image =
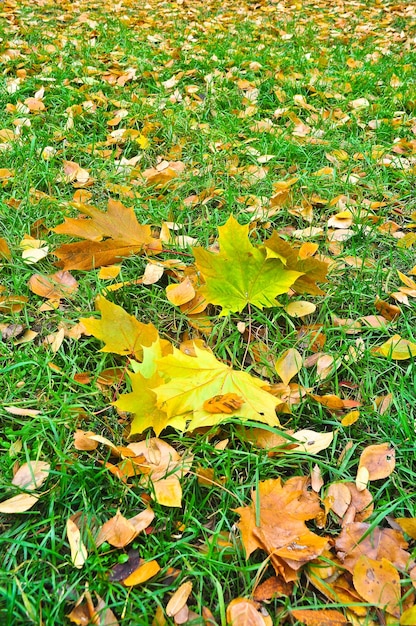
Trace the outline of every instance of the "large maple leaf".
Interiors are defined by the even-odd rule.
[[[65,222],[52,229],[55,233],[70,235],[86,240],[60,246],[55,252],[65,270],[74,269],[88,270],[103,265],[110,265],[130,255],[144,252],[157,253],[162,249],[161,241],[152,237],[150,225],[140,225],[132,208],[128,208],[118,201],[109,198],[107,212],[103,212],[95,207],[80,203],[72,203],[78,210],[92,219],[84,219],[66,218]]]
[[[202,350],[195,346],[196,357],[187,355],[174,348],[173,353],[157,360],[158,373],[170,380],[161,385],[153,388],[160,409],[166,412],[170,425],[183,430],[191,430],[199,427],[215,425],[230,418],[230,411],[213,413],[206,409],[206,402],[215,397],[233,393],[240,399],[239,406],[233,412],[238,418],[266,423],[271,426],[278,426],[279,422],[275,410],[277,402],[275,397],[263,389],[265,382],[253,377],[246,372],[234,370],[220,361],[208,350]]]
[[[193,248],[197,269],[201,272],[206,284],[200,288],[200,292],[210,303],[222,306],[221,315],[226,315],[230,312],[241,312],[249,303],[259,308],[278,306],[276,296],[287,292],[296,280],[302,275],[301,271],[286,268],[280,257],[268,258],[267,251],[264,247],[254,247],[248,239],[249,225],[241,226],[232,215],[225,225],[219,228],[219,237],[220,253],[216,254],[201,248]]]

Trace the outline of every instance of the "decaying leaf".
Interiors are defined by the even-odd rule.
[[[267,626],[263,616],[258,612],[259,604],[251,600],[243,598],[236,598],[228,605],[226,614],[227,618],[227,625],[232,626]]]
[[[22,493],[1,502],[0,503],[0,513],[11,514],[17,513],[21,513],[26,511],[33,507],[36,502],[38,501],[39,497],[31,494]]]
[[[139,565],[139,567],[126,578],[123,580],[123,584],[128,587],[135,586],[141,584],[145,582],[156,575],[160,571],[160,567],[156,560],[151,560]]]
[[[293,609],[291,612],[292,616],[307,626],[342,626],[348,623],[348,621],[342,613],[336,610],[330,609]]]
[[[13,477],[12,484],[25,490],[31,491],[40,488],[47,478],[50,468],[50,464],[42,461],[30,461],[32,462],[25,463],[21,466]]]
[[[175,616],[183,607],[186,603],[191,593],[193,587],[192,582],[188,581],[180,586],[173,595],[170,599],[166,607],[166,614],[170,617]]]
[[[367,485],[368,481],[378,480],[383,478],[387,478],[395,469],[395,450],[387,443],[372,445],[365,448],[361,455],[357,475],[357,487],[363,490]]]
[[[275,368],[277,373],[280,377],[283,383],[283,384],[287,385],[291,380],[300,370],[302,366],[303,361],[302,357],[299,352],[295,349],[291,348],[282,353],[278,359],[275,364]]]
[[[280,479],[270,479],[259,483],[259,493],[253,491],[251,505],[235,509],[241,518],[238,525],[240,530],[247,557],[255,550],[259,548],[267,553],[278,576],[282,576],[286,582],[296,580],[298,571],[305,563],[318,557],[325,549],[327,545],[327,539],[314,534],[307,528],[305,521],[313,519],[321,514],[318,495],[312,491],[307,491],[308,477],[295,477],[288,480],[283,485]]]

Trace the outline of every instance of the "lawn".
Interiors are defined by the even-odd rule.
[[[177,2],[6,0],[0,4],[0,353],[1,357],[0,448],[0,620],[2,624],[83,624],[231,626],[416,624],[415,501],[416,306],[416,147],[415,6],[386,0],[320,2],[293,0],[251,2],[181,0]]]

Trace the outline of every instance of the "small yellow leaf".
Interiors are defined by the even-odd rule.
[[[154,576],[160,571],[160,567],[156,560],[152,560],[147,562],[140,566],[131,574],[123,580],[123,584],[128,587],[137,585],[147,581]]]
[[[109,266],[105,266],[101,267],[98,273],[98,278],[103,280],[107,280],[116,278],[119,274],[121,269],[121,265],[111,265]]]
[[[416,343],[401,338],[400,335],[394,335],[383,344],[376,349],[375,354],[377,354],[397,360],[405,360],[410,358],[416,356]]]
[[[405,610],[402,614],[400,618],[400,626],[415,626],[416,622],[416,606],[414,606],[409,609]]]
[[[88,556],[87,550],[81,539],[81,534],[79,529],[73,520],[69,518],[66,526],[68,542],[69,542],[71,550],[71,560],[75,568],[80,569],[82,568]]]
[[[282,353],[278,359],[275,364],[275,368],[277,373],[281,379],[284,385],[288,385],[291,379],[299,372],[302,367],[303,362],[302,357],[296,349],[291,348]]]
[[[349,412],[342,418],[341,423],[344,426],[349,426],[353,424],[359,419],[360,413],[359,411],[355,410]]]
[[[193,285],[188,276],[185,280],[178,284],[171,284],[166,287],[166,292],[168,300],[174,305],[179,306],[184,304],[192,300],[195,296],[195,290]]]
[[[316,307],[313,303],[306,301],[294,301],[285,306],[284,309],[291,317],[297,318],[304,317],[311,314],[315,312]]]

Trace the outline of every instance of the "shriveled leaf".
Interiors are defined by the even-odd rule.
[[[299,372],[302,367],[303,360],[300,354],[296,349],[290,348],[280,355],[278,359],[275,364],[275,368],[277,373],[282,380],[283,384],[287,385],[294,376]]]
[[[268,259],[266,250],[252,245],[248,238],[249,226],[242,226],[231,215],[225,225],[219,228],[219,237],[220,253],[216,254],[201,248],[194,248],[193,253],[196,260],[196,264],[206,283],[200,290],[209,303],[222,306],[221,315],[226,315],[231,312],[241,312],[249,303],[259,308],[277,306],[276,296],[286,292],[301,274],[299,271],[287,270],[279,258]]]
[[[273,597],[286,596],[291,596],[293,588],[293,584],[284,582],[282,579],[276,576],[272,576],[267,579],[256,588],[253,595],[253,599],[257,601],[263,601],[272,599]]]
[[[0,513],[11,514],[24,512],[30,509],[38,501],[39,497],[29,494],[22,493],[16,496],[10,498],[1,502],[0,503]]]
[[[71,561],[75,568],[80,569],[82,568],[88,556],[87,550],[81,538],[81,534],[80,530],[76,524],[73,519],[69,518],[66,525],[67,536],[71,551]]]
[[[353,575],[353,583],[356,590],[362,597],[362,598],[373,606],[386,610],[390,614],[398,618],[400,614],[399,602],[401,597],[400,578],[398,571],[388,559],[384,558],[379,561],[372,559],[364,554],[357,562],[354,568]]]
[[[102,296],[98,296],[96,303],[97,308],[101,313],[101,319],[87,318],[80,319],[87,332],[104,342],[105,344],[101,351],[124,355],[132,354],[137,358],[141,359],[142,351],[143,346],[150,346],[158,337],[158,332],[152,323],[144,324],[138,321],[134,316],[130,315],[121,307],[110,302]]]
[[[53,229],[57,233],[75,236],[87,240],[79,242],[61,245],[55,252],[56,256],[60,259],[64,269],[90,269],[104,265],[111,265],[132,254],[146,253],[157,253],[162,249],[161,242],[152,236],[150,226],[139,224],[132,208],[128,208],[118,201],[109,198],[107,212],[103,212],[92,206],[74,202],[75,207],[82,213],[92,219],[82,219],[66,218],[65,222]]]
[[[30,491],[41,487],[47,478],[50,468],[50,464],[42,461],[29,461],[31,462],[25,463],[21,466],[13,477],[12,484],[26,490]]]
[[[349,622],[341,612],[331,609],[322,609],[318,610],[310,609],[291,609],[291,615],[297,620],[298,620],[307,626],[343,626]]]
[[[151,560],[141,565],[131,574],[123,580],[123,584],[128,587],[134,586],[145,582],[154,576],[160,571],[160,567],[156,560]]]

